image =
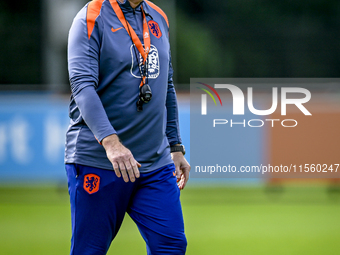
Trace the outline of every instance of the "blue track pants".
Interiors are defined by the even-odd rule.
[[[187,242],[184,232],[184,226],[180,200],[180,191],[177,186],[174,174],[175,168],[173,164],[168,165],[148,173],[142,173],[135,183],[125,183],[122,178],[118,178],[113,171],[106,170],[75,164],[66,164],[71,207],[72,228],[71,255],[102,255],[106,254],[112,241],[118,232],[126,212],[127,212],[137,225],[140,232],[146,243],[147,254],[151,255],[170,254],[180,255],[185,254]]]

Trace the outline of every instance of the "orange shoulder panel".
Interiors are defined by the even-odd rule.
[[[145,0],[146,3],[152,8],[161,14],[166,21],[166,22],[169,28],[169,23],[168,19],[166,15],[163,11],[163,10],[153,3],[149,1]]]
[[[87,13],[87,21],[88,37],[90,40],[91,35],[95,25],[95,21],[98,16],[99,16],[102,5],[104,1],[105,0],[93,0],[88,4]]]

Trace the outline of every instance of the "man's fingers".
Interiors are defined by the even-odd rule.
[[[186,185],[189,179],[189,175],[191,167],[190,166],[189,164],[188,166],[186,166],[184,171],[183,172],[184,177],[183,190]]]
[[[178,184],[177,184],[180,190],[182,190],[184,188],[183,186],[184,180],[183,181],[184,177],[184,176],[183,174],[179,180],[178,179]]]
[[[124,161],[122,160],[113,161],[112,164],[117,177],[123,177],[124,181],[127,182],[132,181],[130,182],[135,182],[136,178],[138,178],[140,177],[140,173],[138,167],[141,167],[141,164],[136,161],[133,157],[128,158],[130,159]]]
[[[140,173],[138,167],[142,166],[135,160],[134,159],[130,159],[130,164],[131,162],[133,172],[135,177],[138,178],[140,177]]]
[[[182,172],[184,172],[184,176],[185,180],[184,186],[185,186],[189,179],[189,177],[190,167],[186,167],[186,169]]]
[[[181,191],[182,190],[185,188],[187,181],[187,180],[184,175],[184,173],[181,177],[181,179],[179,183],[179,187]]]
[[[178,180],[181,178],[182,172],[180,168],[180,165],[175,163],[175,171],[177,179]]]
[[[182,171],[183,173],[180,180],[178,184],[178,186],[181,190],[185,188],[187,181],[188,183],[189,178],[190,166],[185,166],[187,167],[183,167]]]
[[[112,164],[116,175],[119,179],[121,176],[121,175],[118,164],[116,163],[118,162],[113,162]]]
[[[131,182],[135,182],[135,175],[133,169],[133,167],[131,165],[130,160],[126,160],[128,161],[124,161],[125,167],[128,174],[129,178]]]
[[[128,174],[127,174],[125,166],[123,162],[118,162],[120,170],[120,171],[125,182],[128,182],[129,181]]]

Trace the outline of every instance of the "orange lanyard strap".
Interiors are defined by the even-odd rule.
[[[145,48],[143,46],[140,40],[133,29],[130,25],[129,23],[126,19],[119,5],[116,0],[110,0],[111,4],[118,18],[130,36],[133,42],[137,48],[143,58],[143,64],[145,64],[149,53],[151,44],[148,25],[146,19],[145,13],[142,10],[143,18],[143,36]]]

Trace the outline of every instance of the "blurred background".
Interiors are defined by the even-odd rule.
[[[68,101],[70,94],[68,79],[66,53],[68,32],[74,16],[89,1],[79,0],[0,0],[0,218],[0,254],[68,254],[70,244],[71,226],[66,179],[63,162],[65,132],[68,125]],[[175,80],[180,106],[180,119],[183,141],[190,156],[189,87],[190,77],[203,77],[296,78],[300,77],[321,78],[338,78],[340,74],[340,2],[333,0],[297,0],[293,1],[245,0],[208,1],[202,0],[154,0],[167,13],[170,23],[170,33]],[[340,194],[337,180],[266,180],[262,179],[204,180],[192,179],[182,194],[182,202],[188,241],[188,254],[340,254],[340,244],[338,240],[340,233]],[[303,139],[299,135],[280,137],[276,133],[262,134],[259,144],[251,144],[263,152],[258,157],[270,157],[277,165],[283,160],[291,162],[290,155],[297,155],[307,147],[326,163],[339,163],[339,137],[339,88],[335,85],[331,88],[309,88],[324,96],[314,107],[320,114],[318,118],[325,125],[315,129],[311,128]],[[132,221],[127,216],[121,229],[108,254],[145,254],[145,245]],[[315,154],[305,153],[298,159],[311,162]],[[248,155],[240,155],[246,164]],[[329,113],[334,121],[329,122]],[[226,153],[233,148],[226,148]],[[282,158],[274,157],[281,154]]]

